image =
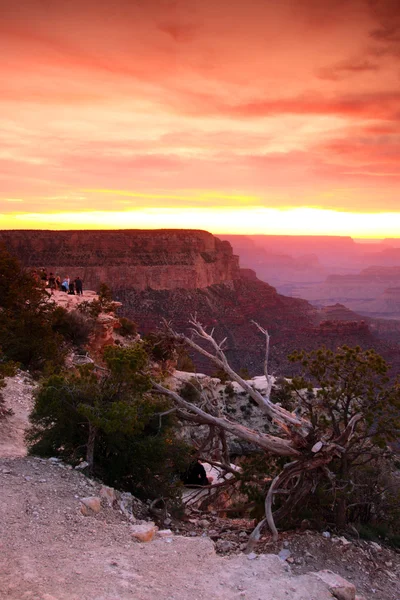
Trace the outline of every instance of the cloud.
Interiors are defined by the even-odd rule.
[[[376,63],[364,58],[358,58],[358,59],[343,61],[339,63],[335,64],[330,67],[324,67],[318,71],[317,76],[322,79],[333,81],[337,81],[344,78],[351,77],[356,74],[362,74],[379,71],[380,66]]]
[[[219,205],[254,197],[266,205],[300,205],[316,195],[324,202],[332,190],[352,187],[344,200],[339,194],[335,202],[349,206],[392,206],[400,189],[394,173],[398,167],[398,123],[400,100],[398,78],[396,2],[357,0],[309,0],[253,1],[119,0],[111,3],[106,0],[21,0],[16,3],[0,0],[2,57],[0,77],[0,198],[28,198],[33,208],[57,202],[51,198],[64,196],[63,202],[121,209],[121,202],[154,203],[154,194],[165,195],[163,202]],[[77,189],[137,190],[141,197],[93,194],[79,201]],[[211,190],[219,194],[209,198],[200,191]]]

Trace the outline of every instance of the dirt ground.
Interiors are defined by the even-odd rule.
[[[13,413],[11,416],[0,422],[0,457],[17,457],[26,455],[26,448],[24,440],[25,431],[28,424],[29,413],[32,409],[32,392],[34,388],[34,384],[29,375],[19,371],[15,377],[6,379],[6,387],[1,392],[3,396],[7,407],[11,408]]]
[[[293,574],[302,574],[326,569],[330,569],[355,585],[359,594],[370,600],[400,600],[400,552],[382,545],[358,539],[348,539],[343,536],[330,535],[329,532],[305,531],[281,532],[278,542],[273,542],[270,535],[264,535],[254,550],[257,554],[278,554],[284,552],[285,561],[290,567]],[[241,519],[221,519],[215,515],[202,515],[194,513],[188,524],[183,525],[187,535],[192,535],[193,529],[199,534],[206,532],[209,537],[215,541],[217,552],[225,555],[245,551],[248,538],[255,524]]]
[[[354,583],[368,600],[400,600],[399,572],[399,555],[391,551],[357,543],[347,544],[312,533],[283,535],[275,546],[265,538],[257,549],[261,554],[246,555],[241,552],[248,534],[243,523],[219,519],[215,516],[197,514],[193,520],[177,526],[179,533],[157,538],[150,543],[139,543],[132,536],[132,524],[116,504],[111,508],[103,501],[100,513],[83,516],[80,499],[99,495],[100,484],[56,460],[25,456],[24,433],[31,404],[32,384],[25,374],[20,373],[8,383],[3,395],[15,414],[0,424],[0,598],[6,600],[204,600],[216,599],[287,600],[327,600],[333,598],[325,584],[308,572],[326,569],[338,572]],[[277,553],[284,549],[290,555],[279,559]]]

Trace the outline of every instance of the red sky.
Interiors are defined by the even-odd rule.
[[[279,209],[286,209],[287,222],[301,222],[304,232],[322,232],[332,213],[290,211],[302,207],[361,213],[390,213],[379,230],[370,219],[369,235],[397,234],[388,225],[400,227],[400,0],[35,0],[0,0],[0,227],[133,226],[205,226],[248,232],[255,221],[267,234]],[[367,235],[353,218],[354,235]],[[308,218],[323,219],[307,230]]]

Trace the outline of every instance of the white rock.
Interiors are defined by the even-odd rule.
[[[338,600],[355,600],[356,589],[354,585],[346,580],[340,576],[328,570],[325,570],[317,572],[311,574],[323,581],[327,585],[329,590],[332,594]]]
[[[84,461],[80,463],[74,468],[77,470],[82,470],[89,466],[89,465],[90,464],[85,461]]]
[[[325,539],[329,539],[331,536],[330,532],[326,531],[325,530],[322,534],[322,535]]]
[[[157,536],[160,537],[164,538],[167,537],[171,537],[173,534],[171,530],[169,529],[163,529],[165,530],[161,530],[157,531]]]

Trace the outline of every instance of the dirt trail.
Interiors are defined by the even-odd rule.
[[[103,507],[98,515],[86,518],[80,511],[79,498],[98,494],[100,486],[77,472],[59,463],[31,457],[0,459],[0,583],[1,597],[10,600],[152,600],[159,598],[174,600],[229,599],[250,598],[254,600],[327,600],[332,598],[325,585],[312,575],[293,577],[287,572],[288,567],[276,556],[268,555],[250,560],[245,556],[222,557],[215,554],[213,543],[206,537],[191,538],[174,536],[159,539],[146,544],[136,542],[131,535],[129,522],[114,508]]]
[[[202,532],[189,532],[190,538],[171,534],[148,543],[139,543],[131,535],[132,524],[116,506],[110,507],[103,501],[101,512],[87,516],[82,515],[80,498],[99,495],[101,486],[70,467],[56,460],[25,456],[24,433],[31,404],[32,385],[23,373],[8,381],[4,396],[15,415],[0,424],[0,600],[235,600],[332,600],[327,585],[311,574],[292,575],[290,565],[273,554],[221,556],[216,555],[213,542]]]
[[[12,409],[13,413],[12,415],[0,423],[0,457],[17,457],[26,455],[26,448],[24,438],[25,431],[29,423],[29,414],[32,409],[32,393],[34,385],[30,377],[20,371],[15,377],[10,378],[6,378],[6,387],[1,392],[5,400],[6,406]]]

